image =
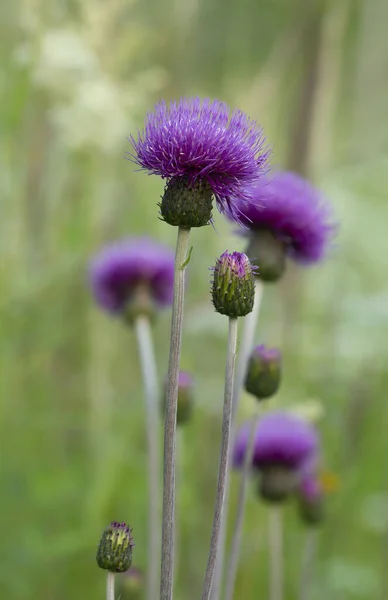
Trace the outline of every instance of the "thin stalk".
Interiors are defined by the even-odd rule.
[[[235,363],[237,343],[238,320],[234,318],[229,318],[228,348],[227,354],[225,382],[221,445],[217,491],[210,549],[201,600],[209,600],[216,562],[220,536],[223,510],[228,478],[229,450],[231,433],[233,390]]]
[[[160,507],[159,503],[160,493],[159,468],[159,417],[160,412],[158,403],[159,393],[157,371],[150,322],[146,316],[141,316],[136,319],[135,324],[146,403],[146,423],[148,454],[148,513],[147,576],[147,600],[153,600],[157,597],[158,589],[158,572],[160,541]]]
[[[252,419],[246,453],[244,459],[243,470],[241,475],[236,515],[230,555],[227,568],[225,600],[232,600],[234,591],[239,561],[240,550],[242,535],[248,485],[251,468],[254,452],[254,446],[255,434],[260,417],[258,410]]]
[[[299,596],[300,600],[308,600],[311,596],[311,588],[314,576],[313,572],[317,549],[318,535],[317,527],[308,527],[306,529],[302,559],[301,573],[300,588],[300,592]]]
[[[269,541],[270,563],[270,600],[283,600],[283,506],[274,504],[269,511]]]
[[[231,438],[233,442],[235,437],[236,419],[237,410],[239,401],[244,384],[246,372],[249,356],[253,346],[255,332],[257,325],[261,304],[263,292],[263,283],[258,279],[256,279],[255,288],[255,298],[253,310],[244,319],[243,331],[240,345],[233,390],[232,423]],[[220,598],[226,547],[226,540],[229,504],[229,486],[227,486],[225,498],[218,553],[211,595],[212,600],[219,600]]]
[[[175,502],[176,423],[178,388],[178,383],[180,364],[184,302],[184,290],[185,270],[188,258],[190,230],[179,227],[178,232],[175,258],[174,279],[174,296],[173,301],[169,363],[166,396],[164,448],[162,535],[161,568],[160,591],[160,600],[171,600],[173,588],[174,538],[174,524]]]
[[[115,600],[114,590],[115,586],[115,573],[113,572],[108,571],[107,578],[106,596],[106,600]]]

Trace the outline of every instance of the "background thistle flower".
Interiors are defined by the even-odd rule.
[[[281,376],[281,354],[279,350],[275,348],[267,348],[263,345],[258,345],[253,349],[249,360],[245,384],[246,390],[260,400],[273,396],[279,388]]]
[[[254,441],[254,449],[252,463],[252,469],[260,472],[260,494],[266,499],[272,501],[284,500],[291,493],[295,491],[299,478],[299,469],[308,461],[317,455],[319,445],[317,432],[307,421],[285,412],[274,412],[263,416],[256,429]],[[243,465],[245,454],[247,450],[249,435],[249,422],[239,430],[236,440],[233,453],[233,462],[235,467],[240,469]]]
[[[221,314],[234,318],[245,316],[252,311],[255,293],[254,276],[255,269],[251,264],[247,256],[243,253],[236,252],[230,253],[226,251],[220,257],[213,268],[212,287],[212,299],[215,310]]]
[[[96,559],[99,567],[108,570],[113,573],[122,573],[131,567],[133,542],[132,531],[125,522],[111,522],[109,526],[104,530],[98,547]]]
[[[250,197],[246,187],[257,182],[267,170],[270,153],[261,129],[242,112],[235,110],[231,113],[227,105],[219,101],[201,100],[197,98],[183,98],[178,102],[171,102],[168,106],[163,99],[147,117],[145,127],[136,140],[133,136],[129,137],[134,149],[134,154],[128,153],[129,157],[142,168],[167,180],[166,190],[161,203],[161,215],[167,223],[187,228],[205,226],[212,217],[212,200],[213,194],[219,211],[238,219],[240,212],[235,210],[235,196],[243,203]]]
[[[174,253],[169,248],[146,237],[124,239],[107,246],[100,251],[90,263],[90,278],[92,290],[97,303],[102,308],[111,313],[123,315],[131,321],[141,314],[152,316],[156,309],[172,305],[174,269]]]
[[[177,414],[177,424],[184,424],[190,419],[193,408],[193,380],[191,374],[185,371],[180,371],[178,381],[178,391]],[[164,385],[161,405],[162,407],[163,417],[164,417],[166,398],[166,384]]]
[[[301,264],[310,265],[318,262],[324,258],[335,230],[331,208],[319,190],[297,174],[281,170],[265,183],[262,182],[252,188],[252,201],[240,205],[242,214],[241,222],[248,230],[246,234],[249,239],[247,254],[254,263],[260,266],[258,276],[265,281],[276,281],[284,272],[286,256]]]

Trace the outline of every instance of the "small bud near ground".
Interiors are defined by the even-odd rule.
[[[259,400],[268,398],[274,395],[277,391],[279,387],[281,378],[281,354],[279,350],[274,348],[267,348],[263,345],[258,345],[253,350],[249,359],[245,383],[245,389]]]
[[[97,552],[96,560],[99,567],[114,573],[121,573],[127,570],[131,566],[132,558],[132,551],[134,544],[133,542],[132,531],[125,522],[112,522],[104,531],[101,537]]]
[[[193,409],[193,380],[190,374],[185,371],[180,371],[179,375],[178,384],[177,416],[177,424],[181,425],[189,421],[191,417]],[[166,381],[165,383],[161,404],[163,417],[164,417],[166,398]]]
[[[213,267],[212,290],[212,299],[215,310],[220,313],[232,318],[243,317],[252,311],[254,303],[255,290],[254,275],[255,269],[251,264],[248,258],[244,253],[234,252],[232,253],[224,252]]]

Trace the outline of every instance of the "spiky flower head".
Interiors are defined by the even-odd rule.
[[[299,480],[299,470],[303,464],[312,459],[318,452],[319,442],[317,433],[313,426],[306,421],[294,415],[279,411],[264,415],[257,425],[254,440],[254,450],[252,464],[252,470],[260,473],[259,490],[261,497],[272,502],[282,501],[295,491]],[[242,468],[249,441],[250,423],[243,425],[237,435],[233,452],[233,463],[236,468]]]
[[[279,388],[281,376],[281,354],[279,350],[275,348],[268,348],[263,345],[258,345],[253,349],[249,359],[245,383],[245,387],[247,391],[255,396],[259,400],[273,396]]]
[[[104,310],[124,317],[131,321],[141,313],[151,317],[157,309],[171,305],[173,296],[174,262],[174,252],[167,247],[147,237],[122,239],[105,247],[95,256],[90,265],[90,279],[92,290],[98,305]]]
[[[178,388],[177,411],[177,424],[181,425],[190,420],[193,409],[193,379],[190,373],[186,371],[180,371],[178,378]],[[166,395],[167,377],[163,391],[162,400],[161,404],[164,417],[166,402]]]
[[[244,113],[235,109],[232,113],[224,102],[196,98],[182,98],[169,104],[162,100],[156,105],[154,112],[148,113],[143,131],[139,133],[137,138],[129,137],[135,151],[127,156],[149,173],[161,176],[167,183],[160,207],[162,218],[170,224],[188,228],[206,225],[211,220],[213,195],[220,212],[228,214],[232,219],[238,219],[241,208],[235,211],[235,198],[239,197],[242,205],[251,197],[246,187],[259,181],[267,170],[270,152],[266,144],[261,128]]]
[[[214,267],[212,267],[213,274],[212,279],[212,299],[215,310],[220,313],[228,316],[234,318],[245,316],[252,311],[254,303],[255,288],[254,275],[255,269],[251,264],[247,256],[243,253],[236,252],[230,253],[226,251],[218,258]]]
[[[336,228],[333,220],[331,207],[320,191],[295,172],[279,171],[265,182],[261,181],[251,189],[252,200],[247,203],[240,204],[242,229],[241,233],[249,238],[247,253],[251,260],[260,266],[258,277],[265,281],[276,281],[282,274],[285,268],[286,256],[300,264],[311,265],[321,261],[326,255]]]
[[[96,559],[98,564],[102,569],[106,569],[115,573],[122,573],[131,567],[133,543],[132,531],[125,522],[111,522],[109,526],[104,530],[98,547]]]

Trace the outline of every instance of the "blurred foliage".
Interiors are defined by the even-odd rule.
[[[0,7],[0,156],[0,297],[1,495],[0,590],[2,598],[53,600],[104,597],[104,576],[95,565],[95,550],[101,531],[111,519],[126,520],[133,526],[136,545],[133,563],[145,570],[146,494],[143,398],[134,335],[95,309],[87,285],[87,260],[105,242],[123,235],[148,232],[173,245],[176,231],[159,221],[156,204],[163,188],[162,181],[137,172],[123,157],[129,146],[125,138],[139,126],[157,99],[193,94],[216,96],[248,112],[262,124],[274,150],[274,165],[291,166],[309,174],[331,198],[340,227],[336,245],[326,265],[301,272],[292,267],[281,286],[267,289],[256,340],[285,348],[285,378],[277,403],[320,416],[326,464],[340,476],[342,486],[329,500],[327,524],[321,529],[315,599],[388,598],[388,512],[387,429],[388,290],[386,285],[388,160],[386,0],[165,0],[50,0],[4,0]],[[216,480],[227,323],[213,312],[209,301],[208,267],[222,250],[243,248],[232,227],[217,214],[214,226],[193,232],[194,250],[190,268],[182,367],[196,374],[197,408],[193,422],[184,430],[178,503],[180,542],[177,599],[199,598],[208,550]],[[238,583],[238,598],[267,597],[266,513],[251,491]],[[287,600],[296,599],[303,532],[291,506],[287,510]],[[169,331],[168,313],[154,326],[161,379],[165,373]],[[252,401],[247,396],[242,403],[241,419],[251,413]]]

